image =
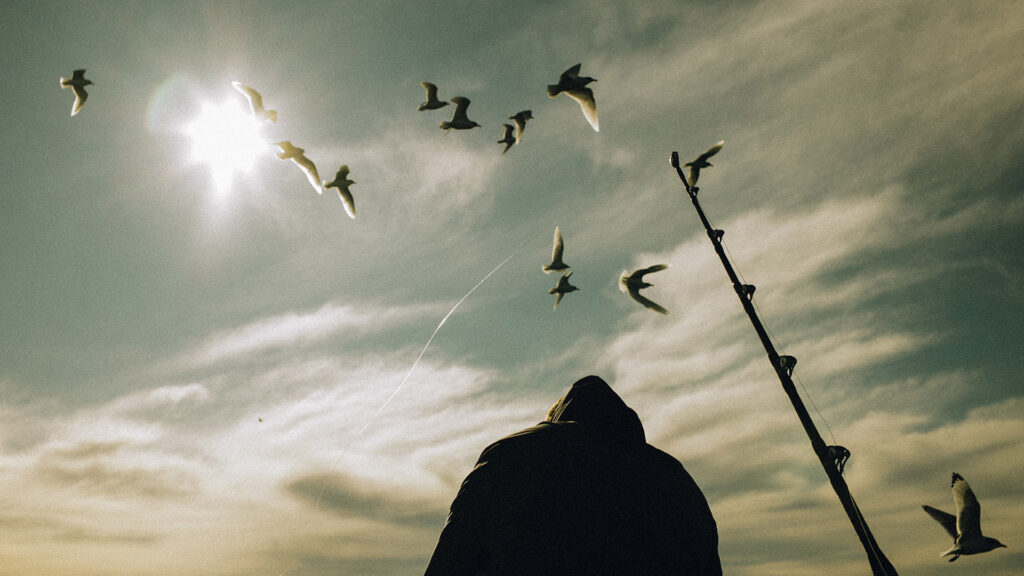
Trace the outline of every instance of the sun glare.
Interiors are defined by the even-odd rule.
[[[204,104],[198,117],[185,126],[184,133],[190,137],[192,144],[190,161],[204,163],[209,166],[215,186],[222,191],[229,188],[235,174],[249,172],[257,159],[269,146],[260,133],[263,123],[252,116],[250,112],[236,103],[229,101],[221,105]]]

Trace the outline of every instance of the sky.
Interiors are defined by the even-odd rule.
[[[844,476],[880,546],[900,574],[1011,575],[1024,565],[1024,336],[1024,162],[1024,7],[1013,1],[690,2],[4,2],[0,8],[0,51],[4,56],[0,150],[0,561],[6,574],[400,575],[422,573],[459,484],[488,443],[539,421],[576,378],[599,374],[639,413],[651,443],[678,458],[701,486],[717,519],[724,572],[736,575],[866,574],[867,561],[668,158],[692,159],[721,139],[726,145],[701,174],[699,199],[743,281],[757,286],[754,302],[778,349],[799,359],[793,376],[822,436],[852,451]],[[260,124],[252,166],[216,180],[185,129],[213,105],[226,117],[246,104],[232,80],[257,88],[278,122]],[[1009,547],[947,564],[939,556],[952,542],[920,505],[952,511],[950,473],[962,473],[981,501],[983,530]],[[348,164],[358,218],[349,219],[333,188],[319,196],[296,166],[274,156],[281,139],[303,148],[326,180]],[[601,132],[593,131],[572,99],[547,97],[546,87],[577,62],[593,82]],[[478,129],[444,132],[452,107],[419,113],[422,80],[436,83],[442,100],[464,95]],[[553,311],[555,275],[544,275],[555,225],[562,230],[574,291]],[[621,272],[664,262],[644,294],[670,311],[665,316],[645,309],[617,289]],[[72,94],[57,81],[80,67],[93,82],[83,111],[71,118]],[[502,122],[525,108],[533,112],[520,143],[501,155]]]

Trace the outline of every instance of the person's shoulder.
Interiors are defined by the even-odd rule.
[[[688,474],[680,461],[671,455],[649,444],[645,444],[642,450],[643,457],[652,465],[668,473],[677,473]]]
[[[532,452],[543,446],[559,442],[573,433],[575,427],[571,423],[549,422],[542,422],[536,425],[506,436],[486,447],[480,456],[481,461]]]

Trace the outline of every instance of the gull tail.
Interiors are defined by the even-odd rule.
[[[555,98],[561,91],[558,85],[547,85],[547,93],[550,98]]]

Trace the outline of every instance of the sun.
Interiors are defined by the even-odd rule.
[[[184,133],[191,139],[192,149],[189,161],[208,164],[213,181],[218,190],[223,191],[229,189],[236,173],[247,173],[251,170],[257,158],[270,147],[260,133],[263,123],[252,116],[250,112],[239,104],[230,100],[220,105],[204,104],[199,115],[184,127]]]

